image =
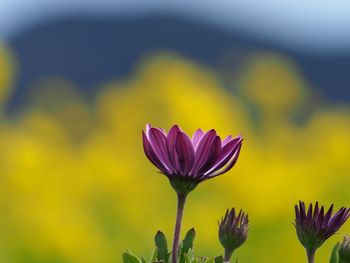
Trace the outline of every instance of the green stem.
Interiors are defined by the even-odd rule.
[[[230,262],[231,256],[232,258],[233,251],[228,251],[230,250],[225,249],[224,256],[224,262]]]
[[[315,255],[316,250],[315,252],[315,250],[308,251],[307,249],[307,253],[308,263],[314,263]]]
[[[187,194],[179,194],[178,192],[177,196],[178,200],[177,211],[176,221],[175,225],[174,234],[173,244],[172,251],[172,263],[178,263],[179,245],[179,243],[181,228],[183,213],[185,205]]]

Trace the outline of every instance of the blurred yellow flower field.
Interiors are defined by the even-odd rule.
[[[170,127],[175,123],[181,125],[189,134],[199,127],[207,129],[214,127],[221,134],[243,134],[245,139],[238,163],[229,173],[200,185],[189,197],[184,217],[184,231],[192,227],[197,230],[196,253],[211,256],[222,253],[217,236],[217,221],[229,207],[242,208],[249,213],[251,229],[246,244],[236,252],[241,262],[277,262],[292,263],[305,261],[304,251],[298,242],[293,224],[295,204],[300,200],[307,202],[319,201],[327,206],[333,202],[337,208],[350,205],[350,165],[350,112],[348,106],[333,105],[318,98],[288,59],[272,54],[258,53],[250,59],[230,84],[224,82],[219,72],[172,54],[162,53],[143,59],[130,77],[101,85],[92,104],[68,80],[50,79],[40,82],[35,94],[15,118],[8,118],[2,113],[0,136],[0,262],[60,262],[64,263],[121,262],[121,253],[127,249],[148,257],[153,247],[153,236],[159,228],[171,239],[175,217],[176,196],[165,177],[160,175],[144,156],[140,132],[148,122],[160,127]],[[14,64],[2,48],[0,64],[0,102],[5,105],[15,73]],[[318,251],[317,262],[326,262],[334,244],[342,239],[342,235],[335,235]],[[341,230],[341,234],[350,233],[350,226],[348,222]]]

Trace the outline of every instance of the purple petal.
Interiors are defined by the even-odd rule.
[[[222,174],[227,172],[228,171],[234,166],[238,159],[239,154],[242,146],[241,142],[240,144],[238,144],[236,149],[235,149],[233,157],[231,159],[224,168],[220,170],[215,172],[216,173],[211,174],[209,178],[211,178]]]
[[[199,129],[197,129],[193,135],[192,137],[192,141],[194,148],[196,148],[198,144],[198,143],[203,136],[204,134],[203,130]]]
[[[333,203],[328,210],[325,216],[324,217],[324,223],[327,225],[329,221],[329,220],[331,217],[333,210]]]
[[[226,137],[222,142],[222,147],[223,147],[228,143],[233,140],[232,135],[230,135]]]
[[[142,131],[143,145],[144,150],[145,154],[147,157],[151,162],[153,164],[164,173],[165,173],[169,172],[156,155],[150,144],[150,143],[144,131]]]
[[[301,201],[299,201],[300,211],[301,218],[304,219],[306,218],[306,214],[305,203]]]
[[[178,166],[179,168],[177,153],[176,154],[175,143],[176,137],[178,132],[182,131],[181,130],[177,125],[174,125],[169,131],[167,137],[167,148],[169,159],[171,163],[175,173],[179,173]]]
[[[173,169],[169,159],[167,148],[167,141],[165,136],[160,130],[153,128],[151,128],[149,132],[149,139],[151,146],[153,149],[155,153],[158,158],[167,169],[168,173],[172,173]]]
[[[210,175],[208,174],[213,173],[220,169],[227,164],[232,157],[236,151],[238,146],[242,141],[242,139],[241,137],[237,137],[227,143],[221,150],[215,163],[210,170],[209,170],[204,174],[206,175]]]
[[[346,214],[346,210],[345,208],[341,208],[330,220],[328,226],[335,231],[337,231],[340,226],[344,223],[345,223],[345,219],[347,215]]]
[[[307,218],[308,222],[311,222],[312,220],[313,209],[313,205],[311,204],[310,203],[307,214]]]
[[[148,139],[149,139],[149,132],[152,127],[151,124],[146,124],[146,132],[145,132]]]
[[[348,208],[347,207],[345,214],[346,215],[344,219],[346,221],[350,216],[350,209]]]
[[[158,130],[166,136],[167,136],[166,131],[162,128],[155,128],[157,127],[153,128]]]
[[[195,159],[193,167],[190,173],[190,175],[195,176],[198,171],[205,163],[207,161],[211,146],[216,136],[216,131],[214,130],[210,130],[204,135],[203,136],[198,143],[195,154]]]
[[[201,178],[205,177],[205,173],[213,166],[218,158],[219,154],[221,151],[221,147],[222,143],[220,137],[218,136],[216,136],[211,145],[207,160],[206,161],[202,167],[196,172],[200,177]]]
[[[300,216],[299,209],[297,205],[295,205],[294,209],[295,207],[295,212],[296,218],[294,219],[298,222],[300,222]]]
[[[175,125],[171,127],[168,132],[167,136],[167,140],[175,139],[173,138],[176,137],[176,133],[182,130],[180,128],[178,125]]]
[[[318,218],[319,222],[319,228],[321,228],[327,225],[324,225],[324,206],[321,206],[321,208],[319,214],[319,220]]]
[[[182,175],[188,175],[191,170],[194,160],[194,150],[191,139],[183,132],[178,132],[175,140],[175,144],[178,162],[177,160],[177,164],[179,164],[179,167],[176,167],[177,171],[178,169]]]
[[[172,129],[175,129],[179,131],[183,131],[180,127],[180,126],[176,124],[172,126],[169,130],[168,135],[169,133]]]
[[[319,211],[318,202],[316,202],[314,210],[313,219],[314,220],[318,220],[319,216]]]
[[[318,202],[316,202],[313,215],[313,219],[316,229],[320,229],[320,228],[322,224],[323,217],[320,213],[319,205]]]

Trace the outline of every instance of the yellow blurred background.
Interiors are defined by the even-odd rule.
[[[165,176],[160,175],[145,157],[142,148],[141,131],[147,123],[167,129],[176,122],[189,134],[199,127],[206,129],[215,128],[221,136],[243,134],[244,143],[238,163],[230,172],[200,185],[189,197],[185,211],[183,233],[191,227],[196,229],[195,251],[197,255],[215,256],[223,252],[217,237],[217,221],[229,207],[242,208],[249,213],[251,225],[247,243],[235,253],[240,262],[277,262],[292,263],[305,261],[304,251],[297,239],[293,225],[295,204],[300,200],[307,202],[319,201],[327,206],[334,202],[336,208],[349,205],[350,170],[349,166],[350,146],[350,107],[323,101],[301,76],[292,61],[277,54],[260,52],[252,54],[238,73],[222,75],[214,69],[201,65],[175,54],[159,53],[143,58],[128,78],[116,80],[102,85],[92,104],[70,80],[55,77],[44,79],[36,85],[27,104],[23,106],[16,118],[8,118],[4,113],[4,106],[11,92],[11,87],[16,75],[16,59],[4,44],[0,47],[0,101],[2,106],[0,140],[0,262],[106,263],[121,262],[121,253],[126,250],[148,257],[153,248],[153,237],[158,229],[164,231],[170,244],[175,220],[176,197]],[[350,223],[346,223],[336,236],[331,238],[319,251],[316,258],[317,262],[327,262],[333,245],[342,239],[342,234],[350,233]]]

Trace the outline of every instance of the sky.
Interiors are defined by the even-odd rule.
[[[350,0],[217,0],[213,1],[195,0],[87,0],[0,0],[0,38],[5,39],[27,26],[45,19],[51,19],[68,15],[71,16],[78,13],[104,17],[152,14],[166,14],[179,15],[219,26],[228,30],[238,30],[294,48],[312,51],[318,50],[335,52],[350,51]]]

